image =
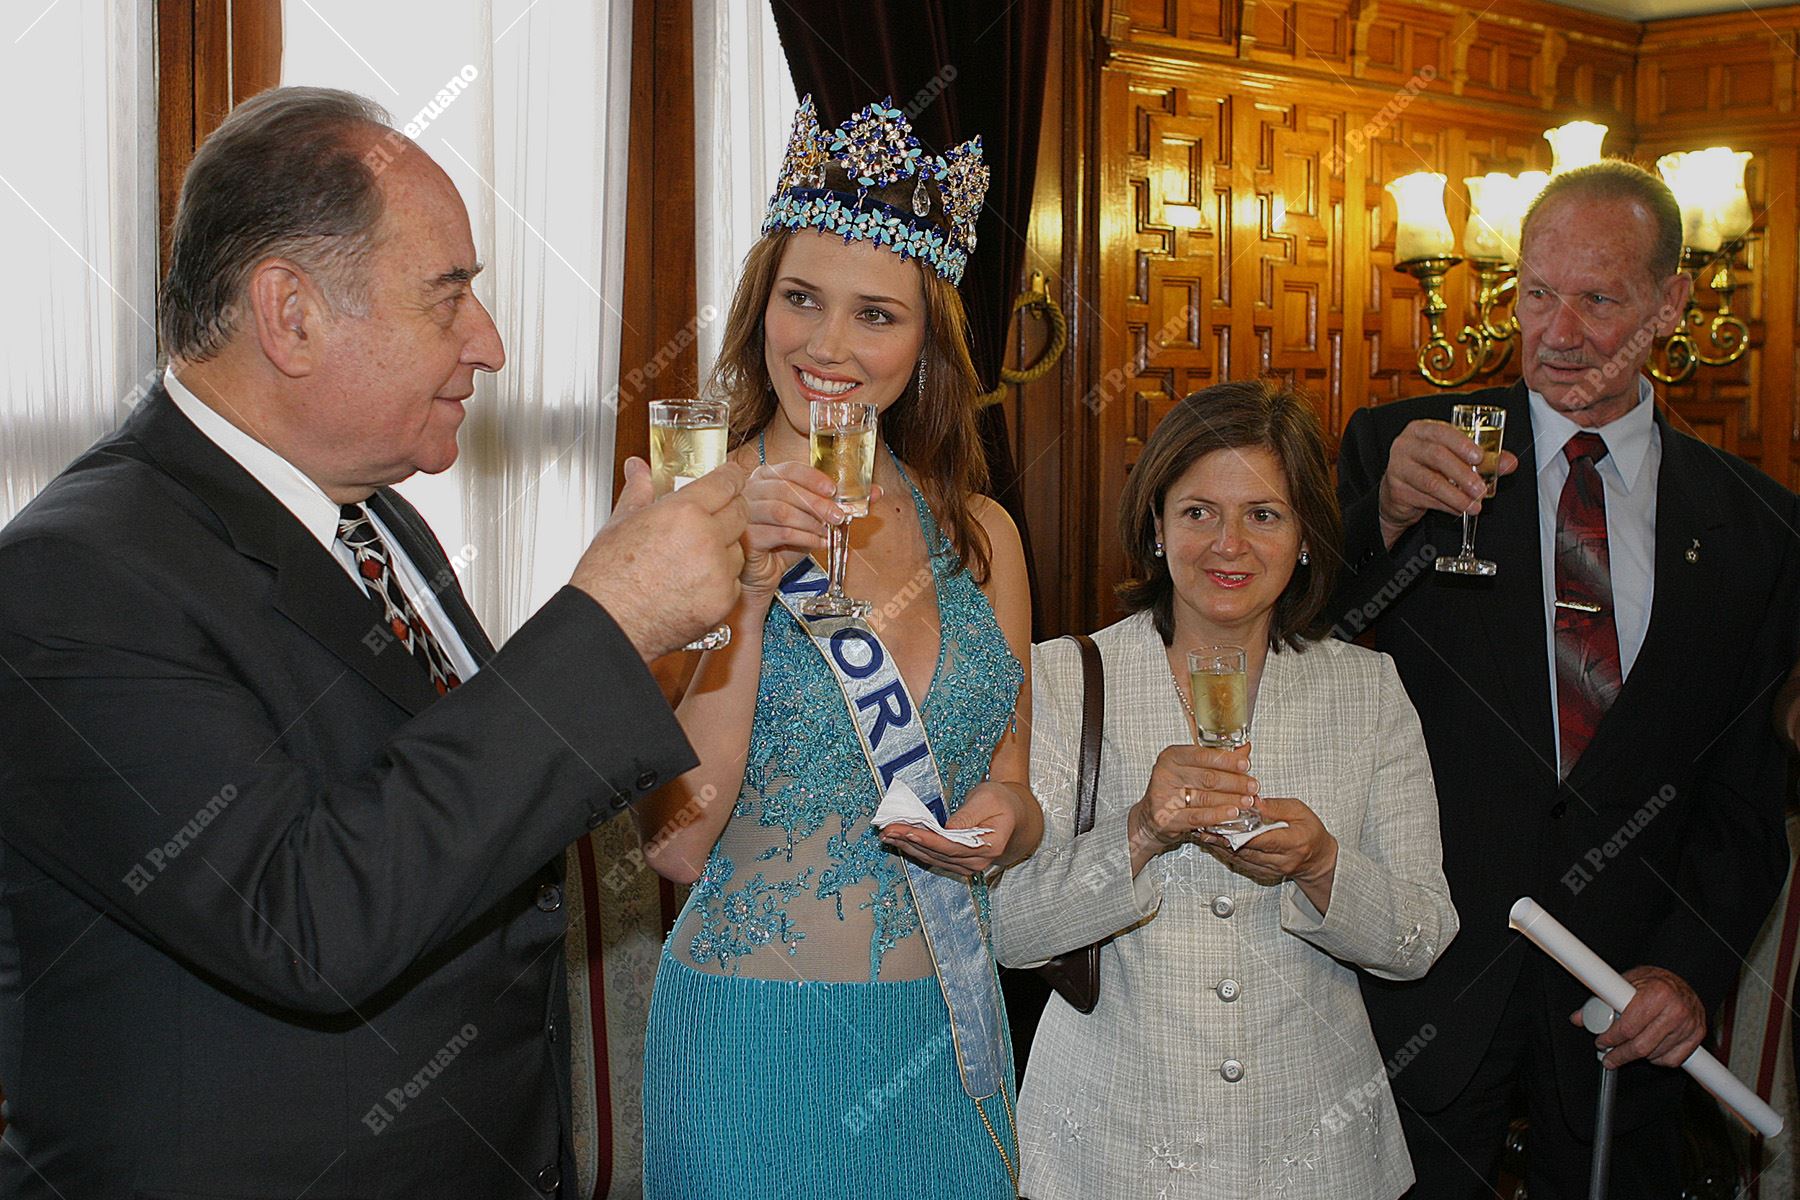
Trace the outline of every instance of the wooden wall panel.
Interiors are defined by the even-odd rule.
[[[695,119],[692,0],[661,0],[656,4],[637,4],[632,15],[630,157],[634,165],[627,188],[620,370],[614,437],[613,495],[623,487],[625,460],[649,457],[649,402],[665,396],[698,395],[698,353],[691,333],[697,309],[697,270],[692,227],[696,182],[693,152]],[[651,669],[672,704],[679,700],[698,666],[699,654],[674,653],[654,661]],[[665,914],[671,914],[674,894],[666,881],[662,884]]]
[[[158,171],[161,242],[159,269],[167,266],[168,239],[183,177],[196,149],[238,102],[279,83],[282,43],[281,0],[156,0],[158,116]]]
[[[1723,142],[1756,152],[1749,184],[1762,231],[1741,262],[1736,307],[1750,319],[1755,346],[1742,362],[1666,392],[1678,420],[1702,438],[1750,457],[1786,483],[1800,479],[1800,417],[1792,400],[1800,356],[1795,340],[1800,197],[1800,120],[1794,102],[1800,7],[1641,25],[1529,0],[1501,0],[1483,9],[1435,0],[1106,0],[1097,16],[1068,4],[1060,94],[1092,118],[1060,124],[1059,175],[1065,206],[1080,187],[1088,219],[1062,225],[1061,285],[1084,288],[1094,346],[1074,358],[1075,393],[1100,403],[1062,405],[1062,431],[1079,440],[1086,458],[1064,460],[1062,483],[1091,471],[1076,487],[1063,487],[1033,528],[1079,528],[1095,537],[1089,574],[1065,589],[1037,636],[1104,625],[1117,615],[1112,595],[1122,567],[1112,505],[1153,426],[1180,395],[1218,380],[1273,374],[1310,390],[1333,437],[1358,407],[1432,390],[1415,369],[1425,331],[1417,283],[1393,270],[1393,207],[1381,184],[1415,169],[1444,171],[1453,226],[1466,218],[1464,176],[1549,166],[1545,127],[1581,117],[1609,124],[1608,152],[1639,158]],[[1464,267],[1450,277],[1448,326],[1459,329],[1473,301],[1473,275]],[[1028,394],[1019,404],[1022,422],[1041,414],[1044,401]],[[1049,552],[1066,571],[1086,565],[1066,547]]]
[[[1458,46],[1462,54],[1462,96],[1484,98],[1532,109],[1540,107],[1540,98],[1547,89],[1546,76],[1551,40],[1546,31],[1491,19],[1485,13],[1459,30]]]
[[[1554,115],[1569,118],[1581,117],[1607,124],[1611,129],[1629,131],[1635,126],[1635,54],[1584,39],[1553,39],[1553,55],[1556,65],[1555,94],[1564,106]]]
[[[1800,482],[1800,409],[1794,402],[1797,344],[1796,292],[1800,289],[1800,255],[1796,254],[1797,192],[1800,188],[1800,115],[1796,111],[1795,47],[1800,45],[1800,7],[1653,23],[1647,27],[1638,57],[1639,161],[1649,162],[1669,151],[1724,144],[1754,153],[1745,177],[1753,211],[1758,214],[1754,237],[1740,257],[1734,307],[1751,325],[1751,349],[1739,363],[1720,369],[1702,368],[1690,382],[1663,389],[1672,413],[1698,436],[1748,458],[1790,488]],[[1701,287],[1702,308],[1713,309],[1713,296]]]
[[[1796,134],[1795,79],[1800,20],[1794,8],[1652,23],[1647,28],[1639,59],[1636,110],[1647,134],[1691,144],[1681,135],[1732,132],[1739,135],[1753,128],[1764,129],[1781,141]]]
[[[1351,55],[1354,30],[1350,6],[1329,0],[1244,0],[1243,58],[1272,63],[1300,63],[1323,68],[1347,68]]]
[[[695,121],[692,0],[662,0],[633,8],[630,157],[634,165],[627,188],[625,277],[620,357],[621,369],[615,432],[613,493],[622,489],[624,461],[630,456],[649,457],[648,403],[663,396],[698,395],[698,353],[691,332],[697,308],[697,271],[692,228],[696,182],[693,152]],[[659,362],[667,365],[652,374],[644,368]]]

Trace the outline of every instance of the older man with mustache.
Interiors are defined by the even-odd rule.
[[[1612,1195],[1640,1198],[1678,1195],[1682,1061],[1701,1040],[1784,879],[1782,758],[1769,724],[1769,697],[1793,659],[1800,520],[1795,496],[1742,461],[1679,430],[1680,416],[1658,412],[1644,368],[1655,339],[1676,329],[1692,283],[1679,269],[1681,213],[1665,185],[1634,165],[1613,160],[1555,178],[1525,220],[1518,289],[1523,379],[1509,387],[1413,399],[1358,412],[1346,427],[1339,464],[1348,564],[1338,597],[1341,625],[1393,656],[1423,724],[1438,789],[1446,871],[1463,932],[1421,982],[1363,981],[1371,1021],[1385,1056],[1430,1032],[1424,1048],[1392,1079],[1422,1198],[1488,1196],[1517,1087],[1528,1098],[1528,1188],[1534,1198],[1585,1195],[1601,1053],[1621,1078]],[[1530,894],[1630,978],[1639,993],[1610,1030],[1596,1038],[1574,1016],[1586,997],[1576,982],[1507,929],[1507,907]],[[1446,422],[1454,403],[1496,404],[1508,412],[1497,495],[1484,501],[1477,446]],[[1463,511],[1481,512],[1476,551],[1499,566],[1487,579],[1435,572],[1430,561],[1458,545]]]

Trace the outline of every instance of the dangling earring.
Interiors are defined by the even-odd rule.
[[[1160,558],[1164,558],[1164,550],[1162,541],[1156,541],[1154,552],[1155,557]]]
[[[917,378],[917,393],[919,398],[923,399],[926,384],[927,370],[926,357],[922,354],[919,360]]]
[[[1308,550],[1303,546],[1297,559],[1300,566],[1309,566],[1310,558]]]

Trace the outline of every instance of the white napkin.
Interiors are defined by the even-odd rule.
[[[871,821],[874,828],[881,829],[890,824],[901,823],[922,827],[960,845],[971,847],[986,846],[983,835],[993,832],[990,828],[967,828],[951,829],[944,827],[903,780],[896,779],[883,798]]]
[[[1226,839],[1234,852],[1265,832],[1276,829],[1287,828],[1289,823],[1279,821],[1260,825],[1255,829],[1245,832],[1223,831],[1214,831]]]

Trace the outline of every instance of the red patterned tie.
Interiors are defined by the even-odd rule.
[[[426,669],[438,694],[443,695],[461,682],[441,645],[398,584],[388,548],[365,511],[359,506],[345,505],[340,508],[339,537],[353,552],[358,570],[381,609],[390,634],[418,662]]]
[[[1608,454],[1603,439],[1590,431],[1574,435],[1563,449],[1570,468],[1557,509],[1555,552],[1555,647],[1562,772],[1566,778],[1592,739],[1600,721],[1621,689],[1622,677],[1615,622],[1604,492],[1596,464]]]

